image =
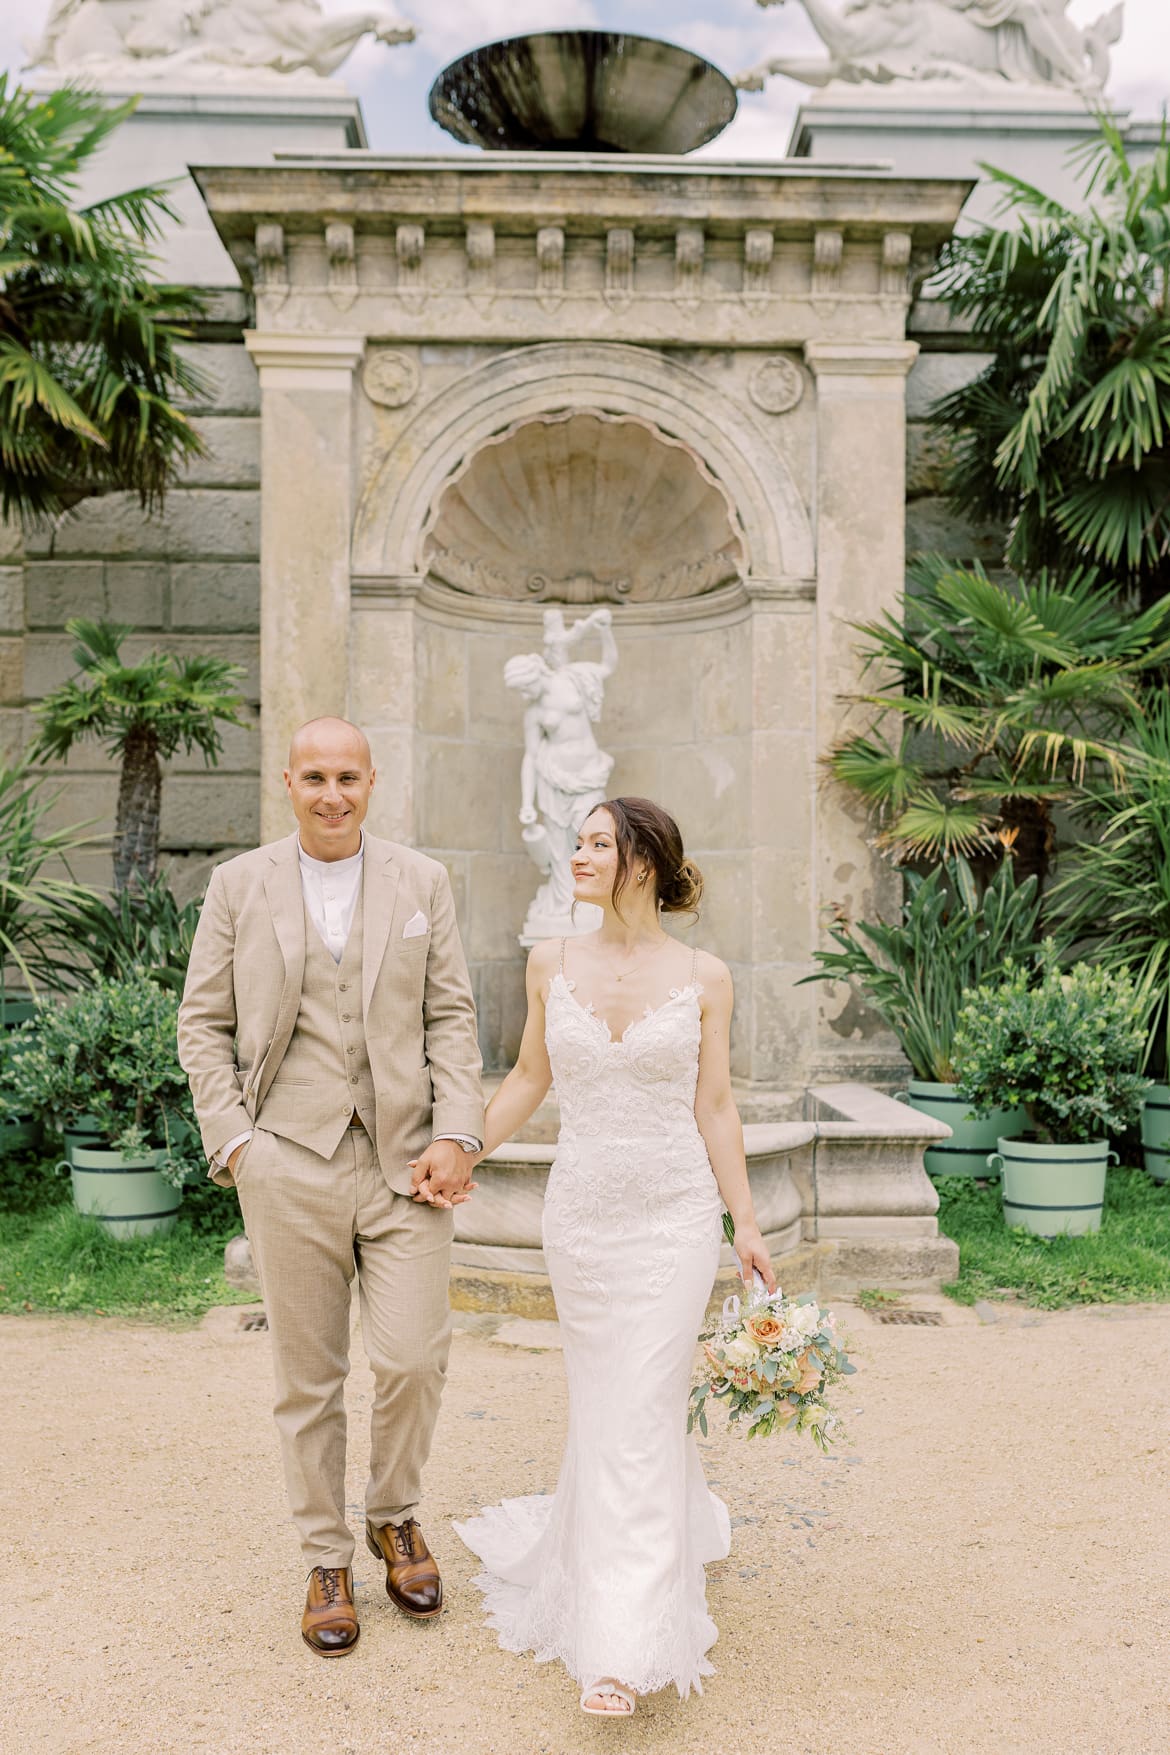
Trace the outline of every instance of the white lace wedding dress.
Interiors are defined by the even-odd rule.
[[[562,969],[552,980],[546,1007],[546,1039],[561,1109],[561,1133],[549,1180],[543,1222],[544,1251],[556,1299],[569,1391],[568,1439],[555,1494],[507,1500],[455,1529],[486,1568],[477,1579],[502,1647],[560,1660],[583,1688],[608,1677],[646,1694],[674,1684],[683,1697],[713,1670],[705,1655],[718,1634],[706,1608],[704,1564],[730,1551],[727,1508],[706,1488],[696,1447],[684,1428],[695,1346],[717,1266],[722,1205],[694,1113],[701,1021],[695,980],[613,1039],[607,1025],[577,1001]]]

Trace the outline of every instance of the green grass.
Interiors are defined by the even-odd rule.
[[[251,1301],[228,1285],[222,1274],[224,1242],[242,1227],[235,1201],[220,1190],[188,1189],[176,1228],[166,1236],[117,1241],[92,1220],[79,1216],[72,1207],[67,1176],[56,1176],[49,1161],[0,1164],[0,1312],[64,1313],[137,1319],[160,1323],[191,1323],[213,1306]]]
[[[1012,1295],[1035,1308],[1054,1309],[1083,1304],[1170,1300],[1170,1186],[1156,1186],[1140,1168],[1110,1170],[1101,1232],[1081,1238],[1042,1239],[1004,1226],[999,1182],[980,1188],[973,1180],[959,1177],[938,1179],[940,1229],[960,1245],[959,1279],[943,1289],[960,1304]]]

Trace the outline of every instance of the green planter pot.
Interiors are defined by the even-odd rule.
[[[1149,1088],[1143,1105],[1141,1127],[1145,1167],[1155,1182],[1162,1183],[1170,1179],[1170,1085],[1154,1084]]]
[[[147,1152],[132,1160],[113,1150],[75,1146],[69,1163],[76,1211],[96,1219],[118,1240],[167,1233],[174,1227],[182,1192],[163,1179],[156,1166],[164,1159],[164,1152]]]
[[[37,1014],[37,1002],[31,999],[16,999],[4,997],[0,1001],[0,1028],[14,1029]]]
[[[1082,1235],[1100,1230],[1108,1163],[1118,1158],[1105,1141],[1074,1144],[1044,1143],[1004,1137],[998,1141],[998,1150],[990,1155],[988,1163],[996,1162],[1003,1174],[1003,1210],[1006,1223],[1045,1237]]]
[[[1012,1137],[1024,1131],[1028,1121],[1024,1110],[996,1111],[983,1118],[972,1117],[968,1100],[959,1096],[955,1085],[910,1079],[907,1093],[897,1093],[898,1097],[920,1112],[945,1123],[952,1128],[952,1139],[924,1151],[924,1165],[929,1175],[961,1175],[985,1178],[988,1174],[988,1154],[994,1152],[998,1139]]]
[[[104,1150],[106,1137],[95,1118],[87,1115],[78,1117],[62,1129],[65,1159],[71,1166],[73,1162],[73,1153],[78,1148],[90,1150]]]

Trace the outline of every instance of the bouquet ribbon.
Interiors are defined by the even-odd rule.
[[[741,1302],[738,1296],[731,1294],[724,1301],[722,1309],[722,1318],[725,1323],[734,1323],[739,1320],[741,1313]],[[775,1293],[767,1294],[763,1279],[758,1270],[753,1269],[752,1286],[755,1292],[763,1295],[764,1303],[771,1304],[781,1301],[783,1295],[778,1285]]]

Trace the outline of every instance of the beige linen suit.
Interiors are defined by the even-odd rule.
[[[179,1047],[209,1159],[249,1127],[255,1131],[236,1162],[235,1182],[262,1284],[274,1358],[277,1420],[292,1511],[308,1566],[349,1566],[354,1542],[345,1518],[345,1378],[348,1368],[350,1285],[357,1271],[365,1345],[375,1376],[367,1515],[376,1526],[414,1514],[437,1414],[451,1332],[447,1294],[453,1213],[410,1200],[410,1164],[439,1133],[483,1137],[483,1108],[473,1002],[446,869],[409,848],[365,835],[360,896],[346,952],[336,964],[307,916],[296,833],[225,863],[213,872],[194,943],[179,1018]],[[232,1173],[215,1166],[214,1180],[231,1185]],[[347,1126],[356,1109],[364,1128]]]

